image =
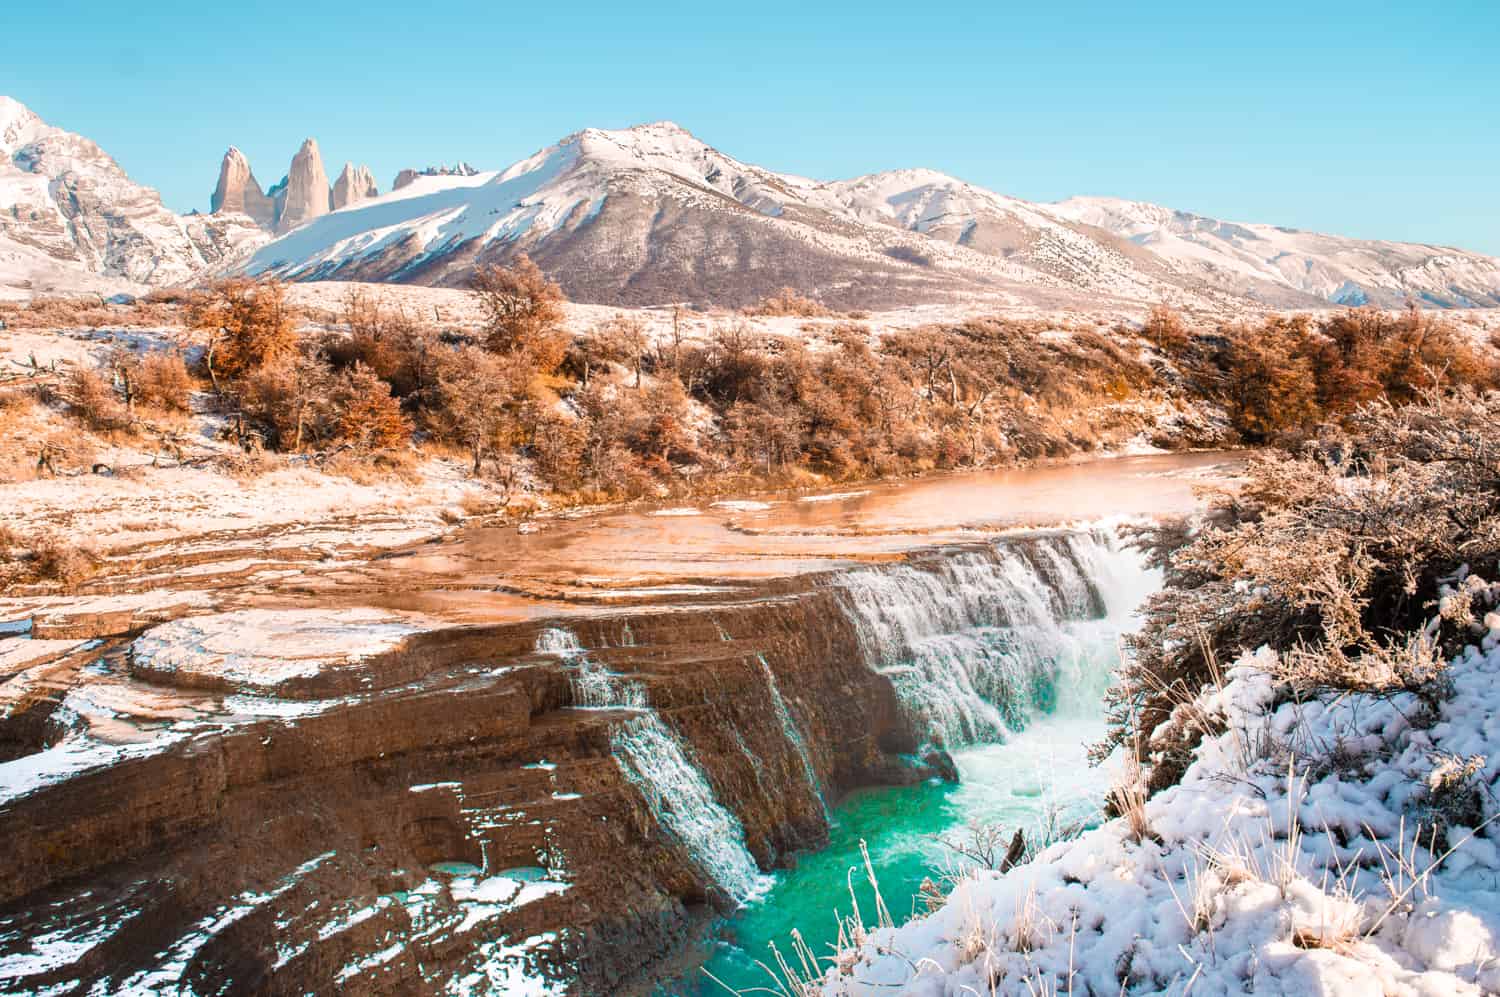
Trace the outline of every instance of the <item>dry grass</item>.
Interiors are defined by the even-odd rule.
[[[325,473],[342,477],[360,485],[376,485],[394,480],[411,482],[416,480],[415,461],[410,453],[403,451],[385,451],[368,454],[349,450],[342,450],[332,454],[322,461],[320,469]]]
[[[185,325],[183,300],[180,296],[164,293],[154,293],[132,304],[118,305],[106,304],[99,296],[77,297],[38,297],[27,303],[0,304],[0,317],[10,329],[98,328],[103,327],[152,327]]]
[[[72,590],[95,574],[102,560],[97,551],[89,544],[48,531],[26,533],[13,526],[0,525],[0,578],[6,585],[52,583],[65,590]]]
[[[1120,780],[1110,789],[1106,800],[1109,811],[1125,819],[1131,838],[1138,843],[1155,836],[1150,826],[1146,808],[1149,792],[1144,774],[1139,763],[1133,754],[1126,754]]]
[[[790,316],[809,318],[834,316],[834,312],[815,300],[799,294],[795,289],[788,287],[747,309],[745,313],[749,315],[767,317]]]

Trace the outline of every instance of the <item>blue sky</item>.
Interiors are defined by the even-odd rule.
[[[384,190],[400,167],[465,159],[482,168],[499,168],[585,126],[615,127],[668,117],[734,157],[783,171],[830,179],[901,166],[927,166],[1033,201],[1096,193],[1148,200],[1209,214],[1361,236],[1445,243],[1500,253],[1500,2],[1235,4],[1165,3],[753,3],[374,3],[332,4],[61,3],[9,5],[0,86],[53,123],[90,136],[175,209],[206,208],[221,155],[230,143],[244,149],[264,186],[280,178],[303,136],[318,137],[331,177],[346,159],[370,164]]]

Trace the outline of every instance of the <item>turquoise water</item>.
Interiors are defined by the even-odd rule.
[[[1118,655],[1115,641],[1121,628],[1108,620],[1067,626],[1073,639],[1070,660],[1060,663],[1057,700],[1004,742],[954,752],[962,780],[957,786],[938,783],[856,792],[834,807],[829,846],[817,852],[802,854],[795,868],[776,872],[774,887],[721,923],[702,974],[659,989],[659,993],[689,997],[721,997],[729,993],[783,993],[776,980],[756,960],[775,969],[771,943],[794,965],[790,934],[795,928],[818,957],[830,956],[838,936],[838,917],[851,913],[850,881],[866,926],[875,924],[875,898],[864,872],[859,843],[866,842],[885,903],[897,924],[918,913],[918,893],[925,877],[937,879],[954,867],[955,856],[935,839],[939,834],[960,832],[972,820],[1003,824],[1008,834],[1019,826],[1033,837],[1039,825],[1050,820],[1094,824],[1110,777],[1110,766],[1090,767],[1086,748],[1104,734],[1100,699]]]

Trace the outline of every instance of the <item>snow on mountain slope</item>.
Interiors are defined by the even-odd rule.
[[[1164,301],[1182,305],[1304,307],[1332,304],[1401,305],[1410,295],[1440,306],[1500,305],[1500,260],[1458,250],[1327,236],[1260,225],[1238,225],[1145,204],[1088,197],[1042,205],[1000,194],[930,170],[907,168],[831,183],[777,173],[735,160],[668,121],[617,130],[585,129],[499,173],[422,177],[397,191],[315,221],[260,250],[247,269],[301,279],[341,278],[459,285],[476,266],[528,252],[577,300],[627,305],[691,299],[741,306],[787,285],[833,305],[871,307],[974,296],[1052,306],[1085,300]]]
[[[696,298],[729,305],[749,303],[788,285],[843,305],[901,304],[977,293],[1035,301],[1088,288],[1098,294],[1133,299],[1181,296],[1166,270],[1134,267],[1126,255],[1079,236],[1070,224],[1039,217],[1017,229],[1007,253],[892,222],[859,191],[769,171],[731,159],[670,122],[613,131],[590,129],[571,136],[498,174],[422,178],[399,191],[321,218],[262,248],[247,269],[297,278],[385,279],[441,284],[462,282],[476,265],[526,251],[554,275],[576,300],[632,304]]]
[[[1152,252],[1183,276],[1195,276],[1243,293],[1252,284],[1277,285],[1336,304],[1400,306],[1409,296],[1440,307],[1483,307],[1500,305],[1500,260],[1480,254],[1430,245],[1361,240],[1253,223],[1233,223],[1147,203],[1099,197],[1079,197],[1040,207],[1054,215],[1112,232]]]
[[[134,183],[110,156],[85,137],[49,125],[19,102],[0,95],[0,283],[18,287],[42,274],[45,281],[65,290],[71,274],[79,288],[113,280],[150,284],[189,282],[209,268],[235,261],[262,239],[250,221],[237,216],[178,216],[163,206],[156,191]]]
[[[864,222],[891,224],[938,240],[958,244],[984,253],[1017,260],[1085,288],[1110,283],[1123,293],[1159,293],[1159,282],[1172,279],[1154,260],[1130,245],[1052,215],[1031,202],[990,191],[929,169],[902,169],[826,184],[818,191],[845,213]]]

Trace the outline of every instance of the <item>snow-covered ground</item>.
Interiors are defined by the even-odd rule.
[[[581,333],[623,315],[641,321],[653,342],[670,342],[674,321],[685,341],[705,341],[715,329],[741,326],[753,332],[816,339],[855,321],[875,332],[907,330],[933,324],[955,324],[1000,313],[1011,319],[1035,319],[1055,322],[1060,326],[1107,326],[1117,321],[1138,321],[1145,315],[1145,307],[1081,303],[1076,310],[1007,304],[1002,310],[990,301],[972,300],[960,303],[918,305],[860,313],[857,319],[838,314],[822,317],[748,315],[729,309],[696,310],[686,306],[674,309],[671,305],[637,308],[575,303],[565,304],[565,327]],[[392,308],[400,308],[436,323],[475,327],[483,319],[480,307],[472,292],[464,289],[343,281],[319,281],[288,284],[288,300],[299,306],[337,314],[352,291],[361,290]]]
[[[248,549],[262,551],[279,546],[263,534],[278,527],[298,528],[297,546],[308,546],[306,531],[322,522],[342,534],[345,545],[390,546],[406,543],[443,530],[445,517],[462,516],[456,505],[466,497],[485,494],[484,486],[469,479],[462,461],[435,459],[420,464],[415,481],[392,477],[365,483],[306,467],[288,467],[251,478],[235,478],[216,471],[190,467],[146,467],[131,475],[43,478],[0,486],[0,520],[24,529],[55,528],[102,546],[149,543],[229,531],[246,534]],[[373,520],[360,526],[349,521],[363,517]],[[226,538],[220,547],[236,546]]]
[[[1205,739],[1182,782],[1144,804],[1144,823],[1118,817],[1004,875],[982,871],[966,876],[935,913],[897,928],[868,925],[811,990],[831,995],[1180,994],[1434,995],[1500,993],[1500,828],[1478,816],[1493,812],[1500,775],[1500,613],[1490,612],[1472,644],[1450,665],[1451,688],[1433,713],[1409,693],[1378,697],[1349,693],[1287,701],[1272,681],[1273,651],[1245,654],[1229,671],[1222,687],[1205,691],[1191,708],[1222,724],[1226,733]],[[1500,588],[1470,578],[1468,591],[1493,606]]]
[[[132,642],[130,655],[133,674],[182,686],[225,688],[295,697],[294,684],[316,680],[334,671],[354,669],[369,659],[395,648],[406,638],[421,630],[420,621],[373,609],[354,608],[340,610],[252,609],[176,620],[154,628]]]

